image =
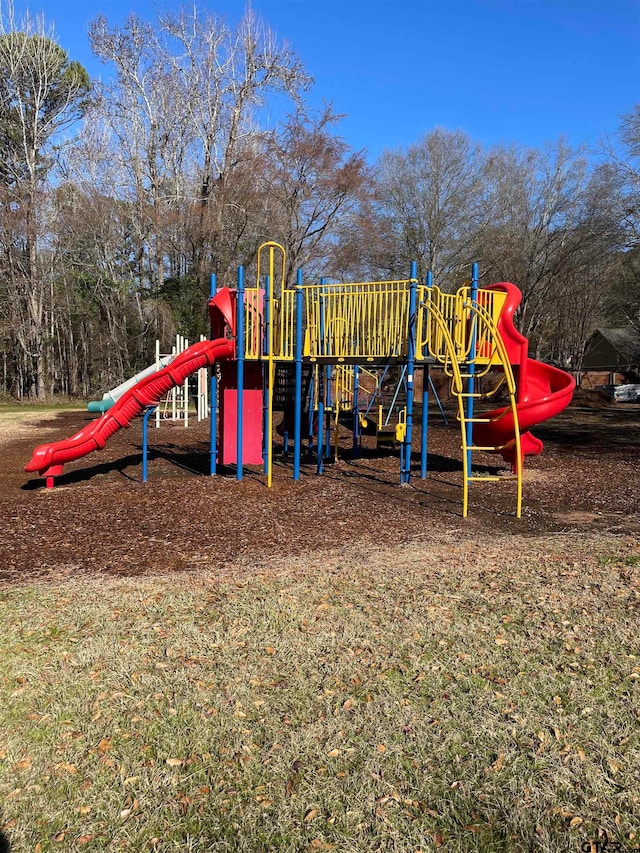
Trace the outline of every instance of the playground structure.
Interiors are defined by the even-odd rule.
[[[187,378],[179,385],[173,385],[160,402],[155,411],[156,427],[160,427],[161,419],[182,420],[188,427],[190,402],[192,397],[195,403],[197,420],[204,420],[208,415],[208,375],[206,366],[201,368],[192,376]],[[102,399],[89,401],[86,409],[92,413],[104,414],[115,402],[144,378],[157,372],[168,365],[180,354],[189,348],[189,342],[184,336],[177,334],[171,353],[163,354],[160,350],[160,341],[156,339],[156,352],[155,361],[146,368],[112,389],[104,393]],[[190,394],[190,379],[195,380],[195,391]]]
[[[258,249],[256,287],[245,287],[244,268],[238,270],[237,288],[218,288],[212,275],[209,309],[213,339],[193,344],[160,369],[140,377],[104,414],[69,439],[37,447],[24,470],[40,474],[51,487],[65,464],[102,447],[113,433],[144,413],[144,448],[148,418],[165,393],[182,384],[192,373],[219,363],[210,380],[210,474],[216,474],[219,465],[235,465],[237,480],[243,479],[243,465],[263,465],[268,487],[272,483],[274,416],[277,371],[289,373],[289,389],[278,405],[285,411],[281,429],[286,451],[293,441],[293,478],[300,479],[304,417],[308,422],[309,448],[314,452],[318,474],[331,451],[332,422],[337,454],[337,427],[342,415],[351,418],[355,451],[364,425],[370,418],[374,385],[391,365],[399,370],[406,388],[397,423],[384,422],[381,409],[375,415],[378,438],[387,431],[399,446],[401,485],[410,482],[414,421],[415,370],[423,370],[421,420],[420,477],[427,477],[429,368],[437,364],[449,379],[460,425],[463,475],[462,515],[467,516],[470,483],[500,479],[473,473],[473,452],[497,453],[510,463],[516,485],[516,516],[521,515],[523,456],[540,454],[543,443],[528,432],[531,427],[561,412],[570,402],[575,384],[573,377],[554,367],[528,358],[526,339],[513,326],[513,315],[520,301],[520,291],[509,282],[478,288],[478,266],[473,264],[471,283],[448,295],[432,284],[431,276],[419,284],[414,263],[409,278],[389,281],[304,284],[301,270],[293,287],[286,286],[284,248],[270,241]],[[502,387],[508,402],[485,413],[477,411],[480,398],[495,396]],[[487,396],[479,391],[480,380],[491,370],[500,372],[502,379]]]
[[[204,366],[187,378],[180,386],[173,386],[160,402],[155,411],[155,423],[156,429],[160,427],[162,420],[182,421],[185,427],[189,426],[190,404],[194,403],[197,422],[208,418],[208,368]],[[184,336],[177,334],[170,354],[162,354],[160,350],[160,341],[156,339],[156,370],[160,370],[165,363],[171,361],[190,347],[189,341]],[[206,340],[202,335],[200,341]]]

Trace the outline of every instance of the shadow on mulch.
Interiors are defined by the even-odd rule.
[[[568,448],[578,453],[596,448],[599,453],[610,455],[619,454],[621,450],[628,450],[640,444],[640,406],[618,406],[600,410],[595,410],[582,407],[571,407],[552,420],[538,425],[533,430],[534,434],[544,442],[551,442],[564,449]]]
[[[60,486],[77,484],[116,472],[122,475],[125,480],[135,481],[140,478],[127,473],[126,469],[141,465],[141,454],[130,454],[120,459],[89,466],[74,470],[64,472],[60,475],[55,477],[55,485]],[[42,489],[43,485],[43,477],[38,477],[28,481],[21,486],[22,491],[32,491]],[[157,457],[159,453],[155,452],[149,454],[149,459]]]

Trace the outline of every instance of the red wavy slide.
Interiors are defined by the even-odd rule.
[[[120,429],[129,426],[132,420],[150,407],[158,405],[162,397],[173,387],[181,384],[191,374],[218,361],[233,358],[235,354],[235,340],[221,337],[211,341],[200,341],[189,347],[164,368],[142,379],[125,393],[106,413],[69,438],[52,443],[38,446],[33,452],[32,458],[25,467],[25,472],[36,472],[47,479],[47,485],[53,485],[53,477],[61,474],[63,465],[104,447],[108,439]],[[222,291],[209,303],[212,317],[221,315],[225,322],[232,327],[228,291]]]
[[[571,401],[576,382],[571,375],[554,366],[528,358],[528,341],[513,325],[513,315],[521,300],[521,292],[515,285],[506,282],[490,285],[489,289],[506,292],[507,297],[497,324],[517,379],[517,410],[521,439],[522,455],[536,456],[542,452],[543,442],[528,431],[533,426],[551,418],[563,411]],[[497,451],[514,468],[516,463],[515,430],[510,407],[503,407],[481,415],[489,419],[489,423],[475,423],[473,433],[474,444],[478,446],[507,446]]]

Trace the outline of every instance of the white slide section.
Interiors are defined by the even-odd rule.
[[[105,413],[119,399],[128,391],[136,385],[143,379],[168,366],[175,357],[174,355],[168,355],[160,358],[158,363],[155,362],[129,379],[104,394],[102,400],[94,401],[90,401],[87,405],[88,412],[99,413]]]

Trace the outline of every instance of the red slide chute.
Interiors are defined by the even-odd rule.
[[[517,379],[517,410],[523,455],[537,455],[542,452],[543,442],[528,431],[531,427],[555,416],[565,409],[571,401],[575,385],[575,379],[565,371],[528,357],[528,341],[513,325],[513,315],[521,300],[521,291],[512,284],[507,282],[490,285],[488,289],[506,292],[507,296],[499,318],[497,326],[505,345],[509,359]],[[482,416],[489,419],[489,423],[475,423],[473,434],[474,444],[481,446],[507,446],[498,451],[513,467],[516,461],[515,438],[515,429],[510,407],[503,407],[489,412]]]
[[[132,420],[151,406],[156,406],[164,395],[173,387],[182,384],[189,375],[218,361],[233,358],[235,354],[235,342],[234,338],[220,337],[212,341],[201,341],[190,346],[167,366],[157,372],[143,378],[123,395],[102,417],[93,421],[73,436],[53,443],[40,445],[33,452],[32,458],[25,467],[25,472],[36,472],[52,485],[52,478],[61,474],[63,465],[104,447],[108,439],[121,428],[128,427]],[[233,308],[229,290],[222,290],[208,303],[213,324],[220,333],[224,326],[233,329]]]

